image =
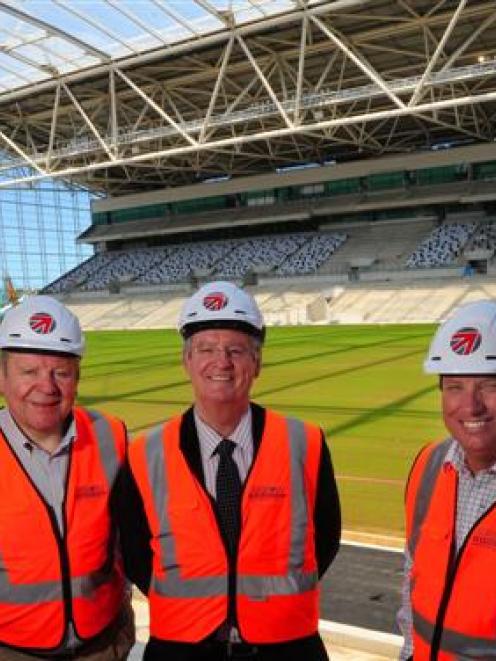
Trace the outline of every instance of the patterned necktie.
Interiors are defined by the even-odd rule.
[[[219,456],[219,462],[216,479],[216,500],[219,523],[231,557],[233,556],[236,548],[240,530],[240,515],[241,483],[238,468],[232,456],[236,445],[233,441],[224,438],[218,445],[215,451]]]

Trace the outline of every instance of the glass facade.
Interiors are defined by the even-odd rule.
[[[90,194],[85,191],[72,189],[61,181],[43,181],[28,188],[24,187],[0,188],[0,276],[10,275],[15,288],[22,290],[38,290],[73,268],[93,254],[92,246],[76,244],[75,238],[91,224],[90,203]]]

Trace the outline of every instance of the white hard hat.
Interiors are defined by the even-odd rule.
[[[265,329],[262,315],[253,297],[249,294],[232,283],[223,281],[209,283],[204,285],[184,303],[179,319],[178,326],[181,335],[186,339],[198,331],[214,328],[229,328],[242,331],[263,340],[265,333]]]
[[[436,374],[496,374],[496,301],[482,300],[461,306],[456,310],[454,314],[439,327],[429,349],[428,355],[424,363],[424,369],[427,373]]]
[[[0,349],[43,351],[43,352],[72,354],[81,357],[84,352],[84,340],[79,322],[76,316],[57,300],[51,297],[43,295],[29,296],[17,305],[7,310],[0,326]]]

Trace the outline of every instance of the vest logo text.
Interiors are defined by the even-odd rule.
[[[102,485],[95,484],[91,485],[82,485],[76,488],[75,493],[75,498],[91,498],[98,497],[105,494],[107,489]]]
[[[251,498],[262,499],[283,498],[287,495],[285,490],[283,487],[274,485],[260,485],[252,488],[248,495],[250,499]]]
[[[477,546],[480,546],[492,549],[492,550],[496,551],[496,532],[491,530],[486,529],[479,532],[473,535],[472,539],[472,543]]]

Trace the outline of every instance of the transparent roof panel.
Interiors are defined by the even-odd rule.
[[[297,0],[138,0],[37,0],[5,0],[0,3],[0,92],[14,89],[111,60],[131,56],[161,47],[166,47],[186,39],[194,39],[224,28],[226,16],[233,17],[235,24],[240,25],[292,10],[299,4]],[[310,4],[315,4],[320,0],[310,0]]]

